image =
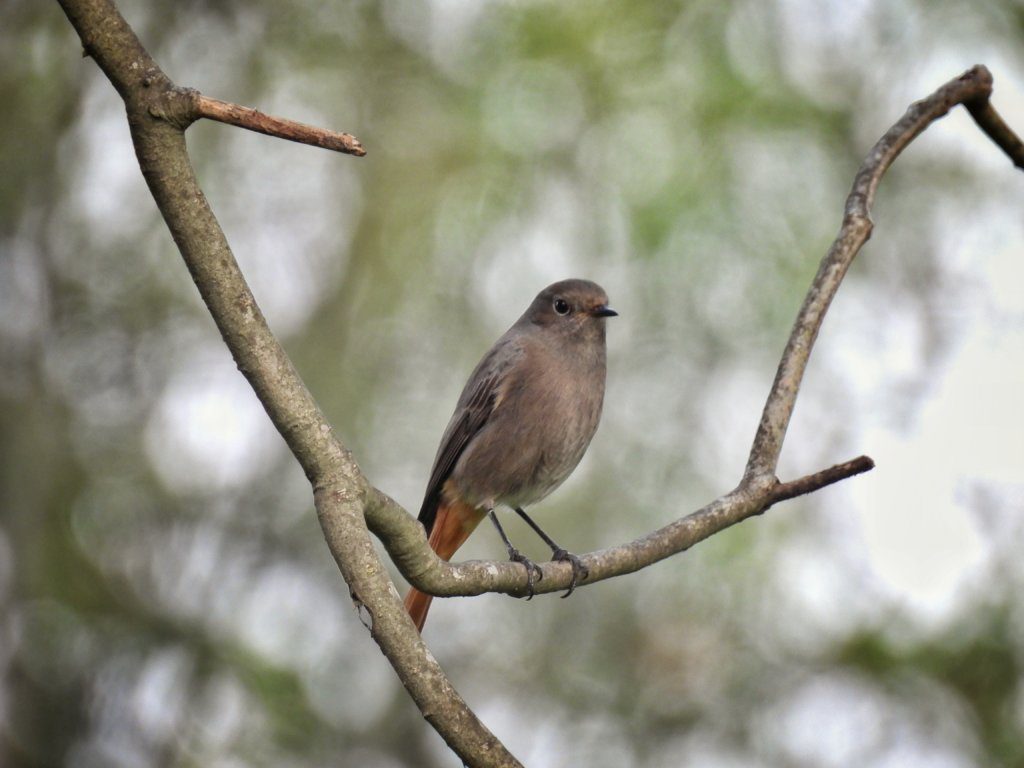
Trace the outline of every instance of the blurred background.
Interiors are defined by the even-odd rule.
[[[175,82],[272,113],[357,134],[370,151],[361,161],[204,122],[187,133],[203,185],[263,309],[319,401],[374,483],[415,511],[437,444],[464,379],[481,354],[548,282],[575,275],[602,283],[622,317],[609,324],[609,382],[603,423],[586,459],[568,483],[533,512],[555,539],[578,553],[625,542],[700,506],[736,485],[787,333],[818,262],[838,228],[844,199],[860,159],[909,104],[979,61],[996,75],[995,106],[1024,132],[1024,7],[1014,0],[813,2],[809,0],[489,2],[461,0],[120,2],[123,13]],[[835,301],[812,360],[779,470],[786,480],[866,452],[879,463],[875,472],[776,508],[642,573],[529,603],[496,596],[436,601],[424,636],[471,706],[527,766],[1024,767],[1024,227],[1021,173],[957,110],[918,139],[881,185],[875,231]],[[418,714],[360,623],[316,523],[308,485],[227,354],[143,185],[117,94],[89,59],[56,3],[9,0],[0,9],[0,592],[0,766],[456,766],[458,762]],[[467,558],[503,558],[499,539],[484,527],[461,552]],[[547,549],[510,518],[511,536],[538,559]]]

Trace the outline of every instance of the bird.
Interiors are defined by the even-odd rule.
[[[606,318],[617,316],[604,289],[590,280],[570,279],[551,284],[540,292],[519,319],[493,345],[472,371],[439,444],[418,518],[426,530],[429,546],[447,562],[484,518],[489,517],[501,536],[510,559],[526,567],[528,599],[533,597],[535,580],[542,572],[512,545],[494,512],[499,505],[513,509],[551,547],[553,560],[568,561],[574,571],[566,598],[589,573],[578,557],[557,545],[522,509],[542,500],[563,483],[580,462],[597,429],[602,412],[606,375]],[[411,587],[403,603],[421,633],[433,596]]]

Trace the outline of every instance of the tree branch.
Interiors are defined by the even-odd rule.
[[[771,495],[771,504],[808,494],[845,479],[872,470],[875,465],[872,459],[866,456],[861,456],[854,459],[793,481],[785,483],[780,483],[773,488]]]
[[[967,104],[973,112],[996,115],[988,102],[992,89],[992,76],[986,67],[978,65],[950,81],[926,98],[911,105],[901,119],[889,129],[875,145],[861,164],[846,202],[841,230],[823,260],[799,313],[782,358],[751,449],[746,471],[747,477],[775,471],[804,371],[825,314],[851,263],[872,232],[870,210],[881,178],[904,148],[934,121],[943,116],[956,104]],[[1005,134],[1014,135],[999,121],[1005,132],[997,142],[1003,148],[1013,143]]]
[[[965,106],[977,124],[1004,152],[1013,162],[1016,167],[1024,169],[1024,143],[1009,127],[992,106],[987,95],[966,101]]]
[[[124,100],[140,168],[203,299],[234,358],[312,483],[318,517],[329,547],[357,603],[369,613],[371,634],[426,718],[465,763],[475,766],[519,766],[518,762],[482,724],[456,692],[413,627],[373,547],[367,527],[382,540],[401,572],[418,588],[437,595],[471,595],[489,591],[525,594],[525,572],[518,563],[473,562],[450,564],[439,560],[427,546],[422,528],[404,509],[371,485],[330,426],[267,325],[196,180],[184,144],[184,129],[198,117],[210,117],[293,140],[318,130],[210,99],[174,85],[153,61],[110,0],[59,0],[82,42]],[[699,510],[633,542],[583,556],[590,573],[587,583],[635,571],[680,551],[779,502],[872,468],[866,456],[789,483],[780,483],[774,473],[810,352],[827,309],[853,259],[871,233],[870,208],[880,177],[909,142],[956,104],[965,103],[980,126],[1020,166],[1021,143],[988,105],[992,78],[984,67],[976,67],[916,104],[874,146],[859,170],[847,201],[842,229],[821,264],[792,330],[761,418],[742,481],[736,489]],[[546,563],[538,592],[567,589],[572,571],[567,563]],[[359,154],[354,138],[343,151]]]
[[[363,519],[363,509],[372,489],[348,450],[341,444],[266,323],[195,176],[185,147],[184,130],[192,119],[189,91],[176,87],[150,57],[111,0],[59,0],[89,55],[93,57],[124,100],[132,137],[143,175],[200,293],[235,360],[313,485],[317,512],[328,543],[356,603],[367,609],[371,634],[422,712],[453,750],[470,766],[517,766],[521,765],[467,707],[415,630],[374,548]]]
[[[905,147],[932,123],[958,104],[964,104],[989,136],[1019,165],[1021,142],[991,108],[992,77],[986,67],[978,65],[945,84],[928,97],[911,105],[903,116],[878,141],[861,164],[846,202],[841,229],[822,261],[799,312],[784,351],[752,445],[744,476],[738,488],[699,510],[631,543],[580,556],[589,573],[586,584],[632,572],[675,554],[724,529],[764,511],[777,502],[815,490],[873,467],[870,458],[863,457],[788,483],[780,483],[774,475],[806,366],[824,317],[852,261],[871,234],[870,211],[880,179]],[[444,563],[426,547],[422,528],[397,511],[393,502],[378,491],[371,495],[366,517],[372,531],[381,538],[401,573],[418,589],[439,596],[472,595],[495,590],[521,597],[526,594],[526,573],[519,564],[482,562]],[[566,590],[571,580],[571,567],[565,563],[543,563],[543,578],[534,586],[537,593]]]
[[[782,483],[772,476],[759,476],[744,480],[738,488],[684,517],[631,542],[578,556],[589,571],[584,583],[589,584],[635,572],[681,552],[735,524],[764,512],[776,503],[810,493],[873,468],[875,463],[866,455],[790,482]],[[367,517],[372,532],[378,536],[401,572],[417,588],[442,597],[468,596],[500,591],[520,598],[527,595],[525,570],[520,564],[511,562],[471,561],[448,563],[436,557],[426,544],[422,527],[385,495],[377,491],[370,496]],[[536,594],[565,591],[572,579],[571,565],[552,561],[539,564],[543,577],[533,584]]]
[[[363,156],[367,153],[360,141],[350,134],[332,131],[283,118],[268,115],[251,108],[241,106],[205,96],[195,91],[194,104],[196,117],[206,118],[272,136],[358,156]]]

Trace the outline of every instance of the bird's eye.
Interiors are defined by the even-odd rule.
[[[556,313],[563,316],[568,314],[570,310],[570,305],[564,298],[556,298],[553,303],[553,307]]]

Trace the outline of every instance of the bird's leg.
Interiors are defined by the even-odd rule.
[[[535,593],[534,588],[534,582],[543,578],[543,573],[540,567],[520,553],[511,543],[498,520],[494,510],[490,508],[488,515],[505,544],[510,561],[522,563],[526,569],[527,575],[527,600],[531,600]]]
[[[552,550],[552,561],[566,561],[570,563],[572,568],[572,577],[569,588],[561,598],[565,598],[572,594],[579,580],[585,580],[589,574],[589,570],[576,555],[569,552],[554,542],[526,513],[523,509],[516,507],[515,511],[545,542]]]

